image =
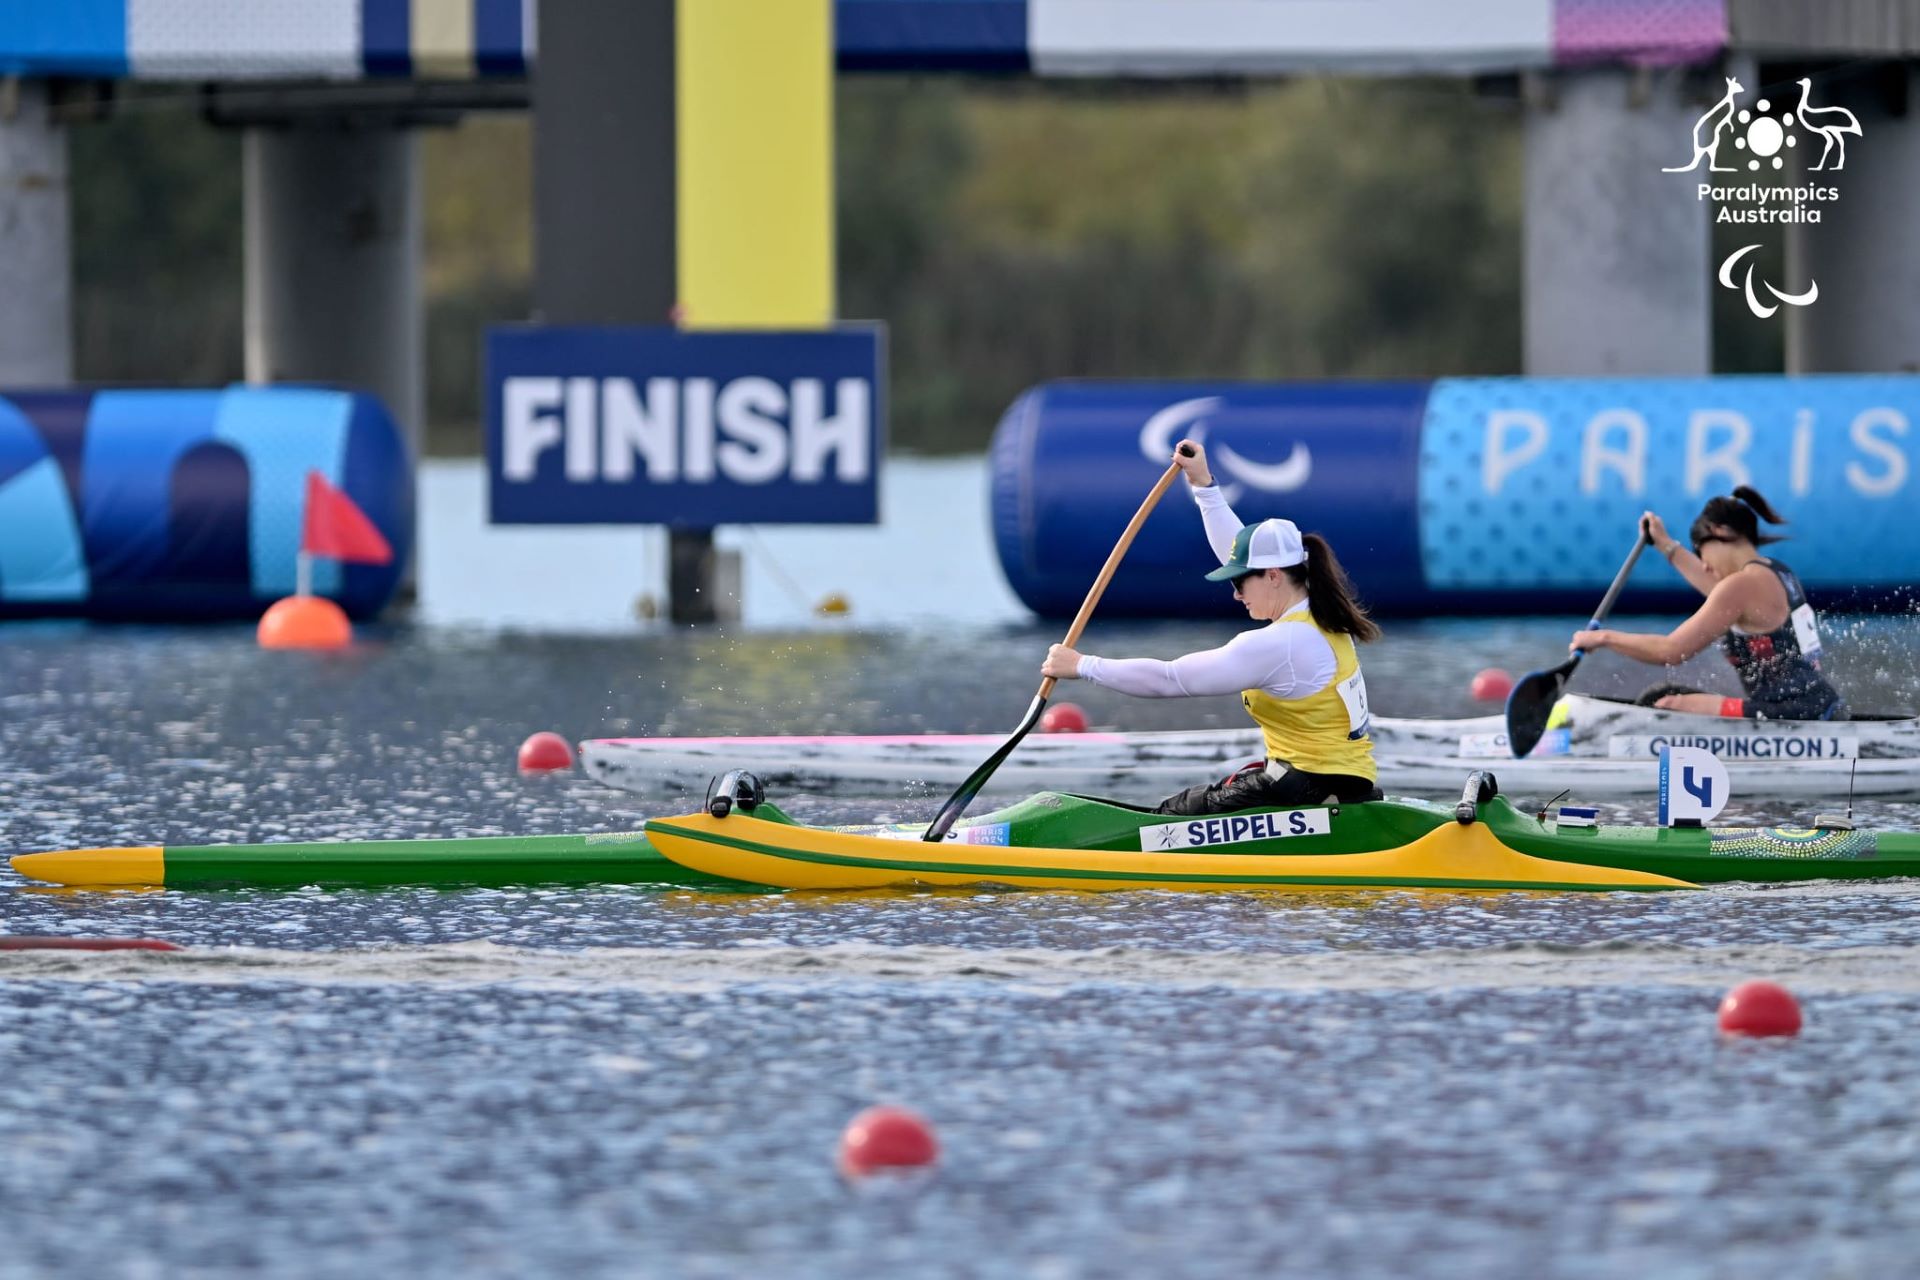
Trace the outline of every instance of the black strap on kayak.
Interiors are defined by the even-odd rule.
[[[1477,818],[1478,804],[1490,801],[1498,794],[1498,785],[1496,777],[1491,771],[1477,770],[1470,774],[1466,782],[1462,797],[1455,810],[1456,821],[1463,826],[1472,824]]]
[[[756,775],[744,769],[733,769],[709,781],[706,800],[706,810],[713,818],[726,818],[736,806],[743,814],[750,814],[765,801],[764,787]]]

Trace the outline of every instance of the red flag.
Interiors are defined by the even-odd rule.
[[[392,550],[387,540],[349,496],[330,484],[318,471],[310,471],[307,480],[305,511],[300,549],[307,553],[353,563],[388,564],[392,559]]]

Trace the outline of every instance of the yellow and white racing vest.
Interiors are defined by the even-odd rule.
[[[1279,624],[1311,626],[1329,642],[1336,661],[1336,676],[1326,687],[1301,699],[1281,700],[1260,689],[1242,691],[1243,705],[1262,731],[1267,756],[1306,772],[1353,776],[1378,781],[1369,732],[1370,724],[1365,683],[1352,636],[1322,630],[1306,609],[1279,619]]]

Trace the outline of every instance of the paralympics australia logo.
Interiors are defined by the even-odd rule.
[[[1296,491],[1309,483],[1312,467],[1311,451],[1304,442],[1294,442],[1286,459],[1275,463],[1261,463],[1246,457],[1224,443],[1208,444],[1209,455],[1224,497],[1231,503],[1248,489],[1276,494]],[[1172,454],[1177,440],[1190,439],[1206,444],[1207,418],[1222,411],[1224,397],[1210,396],[1181,401],[1156,412],[1144,425],[1138,438],[1142,455],[1157,465],[1163,465]]]
[[[1846,108],[1814,104],[1812,79],[1800,78],[1798,103],[1759,98],[1747,107],[1738,103],[1745,86],[1729,75],[1724,95],[1694,123],[1689,163],[1662,169],[1669,173],[1694,172],[1705,162],[1708,172],[1757,175],[1763,180],[1721,184],[1710,181],[1696,183],[1697,200],[1717,203],[1716,223],[1741,224],[1819,224],[1823,206],[1838,199],[1839,188],[1814,181],[1769,182],[1764,179],[1784,169],[1789,154],[1804,157],[1806,174],[1836,172],[1846,167],[1846,136],[1864,136],[1858,119]],[[1818,298],[1817,282],[1809,280],[1805,290],[1790,294],[1763,280],[1760,286],[1778,302],[1767,302],[1754,287],[1755,265],[1749,260],[1737,281],[1735,271],[1758,244],[1747,244],[1734,251],[1720,265],[1716,278],[1722,287],[1742,291],[1752,313],[1764,319],[1778,312],[1781,304],[1807,306]],[[1812,159],[1814,147],[1820,147],[1818,161]]]

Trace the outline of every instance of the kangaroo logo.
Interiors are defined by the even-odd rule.
[[[1308,482],[1312,468],[1311,451],[1304,442],[1294,442],[1286,460],[1268,465],[1250,460],[1223,443],[1212,446],[1210,451],[1219,471],[1237,483],[1222,483],[1222,494],[1229,502],[1236,501],[1245,488],[1278,493],[1297,491]],[[1171,456],[1175,438],[1183,432],[1186,438],[1204,440],[1207,416],[1222,409],[1224,398],[1215,396],[1180,401],[1157,412],[1142,427],[1138,441],[1143,456],[1160,466]]]
[[[1745,88],[1733,77],[1726,77],[1726,94],[1695,122],[1693,134],[1693,157],[1687,165],[1662,169],[1669,173],[1693,171],[1703,158],[1708,161],[1710,171],[1734,171],[1733,166],[1722,166],[1717,161],[1717,151],[1721,134],[1731,129],[1735,112],[1734,101]]]

